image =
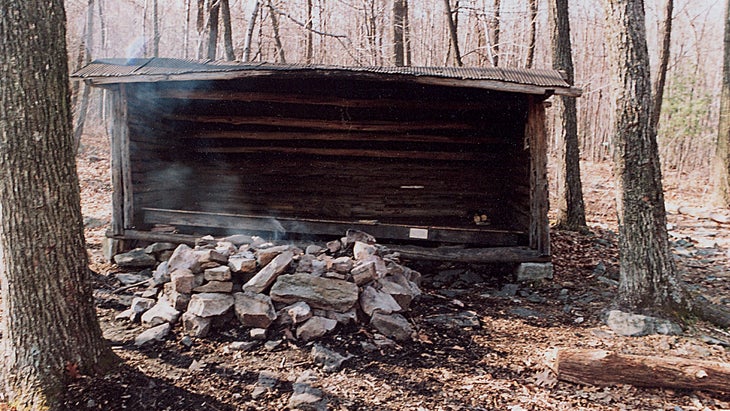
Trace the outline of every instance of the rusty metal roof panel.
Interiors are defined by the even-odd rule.
[[[72,75],[76,78],[94,80],[108,84],[116,82],[115,77],[126,82],[138,82],[157,81],[161,77],[172,80],[184,75],[186,80],[195,79],[198,74],[206,79],[216,79],[216,73],[232,73],[245,78],[248,72],[252,75],[259,75],[263,72],[295,72],[314,75],[332,75],[365,74],[388,77],[392,76],[421,77],[456,80],[489,81],[553,89],[563,89],[575,92],[556,70],[525,69],[493,67],[482,68],[468,67],[355,67],[316,65],[259,63],[246,63],[223,61],[192,60],[165,58],[154,58],[132,59],[115,58],[96,60]],[[230,75],[224,76],[219,78],[230,78]]]

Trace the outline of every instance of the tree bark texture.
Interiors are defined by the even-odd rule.
[[[619,227],[620,279],[617,301],[621,307],[634,311],[657,310],[666,314],[686,309],[687,299],[677,274],[672,255],[669,249],[666,227],[666,218],[659,157],[655,129],[650,124],[651,90],[643,0],[603,0],[607,18],[612,104],[614,111],[612,138],[614,146],[614,168],[617,181],[617,210]]]
[[[152,24],[153,28],[152,41],[152,57],[159,57],[159,47],[160,43],[161,35],[159,28],[159,13],[158,0],[152,0]]]
[[[662,104],[670,53],[671,40],[673,7],[674,3],[673,0],[666,0],[664,12],[664,16],[660,33],[662,37],[662,44],[660,49],[659,64],[655,81],[653,85],[653,102],[651,114],[651,125],[654,129],[658,130]]]
[[[251,59],[251,53],[252,41],[257,19],[260,6],[260,0],[254,0],[254,6],[247,24],[246,35],[244,41],[244,47],[242,60],[245,62],[249,62]]]
[[[491,38],[490,42],[491,44],[491,52],[492,56],[493,64],[496,68],[499,64],[500,32],[500,18],[501,0],[493,0],[493,16],[490,20],[489,26],[490,30],[489,34]]]
[[[217,55],[217,48],[219,27],[220,5],[220,0],[210,0],[208,11],[207,37],[206,48],[206,57],[211,60],[215,60]]]
[[[693,360],[675,357],[663,357],[628,355],[593,349],[565,349],[558,352],[555,366],[559,380],[582,384],[609,386],[621,384],[630,384],[635,386],[698,390],[706,390],[718,392],[730,392],[730,364],[721,362]]]
[[[530,20],[529,27],[528,40],[527,55],[525,65],[526,68],[532,68],[534,63],[534,59],[536,40],[536,30],[538,9],[538,5],[537,0],[529,0],[528,3],[530,14]],[[567,8],[567,2],[566,5]]]
[[[555,96],[553,109],[554,117],[554,128],[558,153],[557,170],[557,228],[577,231],[586,228],[585,210],[583,198],[581,181],[579,144],[577,128],[577,117],[576,98],[563,96]],[[574,85],[574,70],[571,45],[568,0],[549,0],[549,21],[553,68],[564,72],[569,84]]]
[[[405,46],[404,42],[405,10],[404,4],[405,0],[393,0],[392,6],[393,22],[392,26],[393,32],[393,60],[395,66],[405,66]]]
[[[268,0],[267,2],[269,10],[269,16],[271,20],[274,37],[276,48],[277,62],[284,64],[286,63],[286,59],[282,41],[281,40],[280,29],[277,11],[271,2],[271,0]]]
[[[78,179],[75,166],[69,94],[64,9],[62,0],[28,0],[24,1],[0,0],[0,52],[4,57],[0,62],[1,93],[0,128],[0,261],[3,314],[2,366],[3,388],[10,405],[19,409],[48,409],[62,389],[64,382],[78,370],[81,374],[99,372],[111,365],[113,355],[103,340],[94,309],[83,232]]]
[[[223,24],[224,32],[224,47],[226,59],[228,61],[235,61],[235,56],[232,37],[232,29],[230,7],[229,0],[221,0],[221,15]]]
[[[719,204],[725,207],[730,207],[730,0],[726,1],[724,37],[723,76],[721,94],[721,105],[716,148],[713,176],[714,181],[715,201]]]
[[[456,66],[463,66],[458,41],[458,34],[457,27],[454,16],[454,13],[459,11],[458,10],[454,11],[451,7],[450,0],[443,0],[445,8],[445,13],[451,41],[451,45],[453,49],[454,57],[454,62]]]

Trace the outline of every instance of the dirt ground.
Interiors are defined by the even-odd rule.
[[[337,372],[327,373],[314,365],[310,355],[312,345],[286,340],[274,348],[259,344],[249,351],[231,351],[229,343],[248,339],[246,330],[236,328],[220,331],[205,339],[186,340],[177,326],[162,343],[137,349],[132,342],[140,327],[113,319],[125,307],[134,290],[120,295],[110,293],[120,285],[113,275],[118,269],[104,261],[101,252],[101,239],[110,219],[110,194],[108,144],[103,134],[84,138],[79,160],[88,248],[96,275],[96,299],[104,333],[123,362],[115,371],[101,378],[80,377],[65,394],[66,410],[286,410],[294,381],[304,370],[314,370],[318,378],[317,386],[324,391],[331,410],[730,410],[730,394],[640,388],[624,385],[609,387],[584,386],[556,381],[548,365],[555,348],[600,348],[622,353],[669,356],[730,362],[730,347],[717,344],[730,341],[730,334],[703,323],[692,323],[683,336],[618,337],[602,324],[601,315],[615,294],[618,276],[614,207],[609,165],[584,163],[584,188],[592,234],[582,235],[553,231],[554,280],[514,286],[503,268],[486,266],[457,267],[447,264],[406,263],[424,274],[423,295],[407,316],[419,333],[415,342],[372,350],[370,329],[344,328],[318,342],[342,354],[351,356]],[[729,250],[730,226],[675,212],[669,212],[671,240],[681,272],[689,285],[717,303],[730,306]],[[668,209],[676,210],[676,204],[701,206],[706,194],[700,176],[673,176],[671,172],[666,177]],[[251,393],[261,371],[273,372],[279,382],[255,400]],[[478,319],[478,325],[439,321],[443,313]],[[693,186],[685,183],[697,177],[699,182]]]

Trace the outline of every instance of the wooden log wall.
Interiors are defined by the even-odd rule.
[[[529,99],[522,95],[454,87],[427,87],[405,83],[386,83],[323,78],[294,78],[288,77],[201,82],[138,84],[127,86],[127,108],[134,203],[134,227],[144,227],[144,210],[149,208],[292,218],[475,229],[524,234],[525,242],[530,228],[530,151],[525,149],[524,138]],[[477,224],[474,217],[487,216],[489,224]]]

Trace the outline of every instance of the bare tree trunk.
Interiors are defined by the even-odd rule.
[[[230,10],[229,0],[221,0],[221,11],[223,23],[224,33],[224,48],[227,61],[235,61],[235,55],[233,46],[232,33],[231,15]]]
[[[650,123],[651,97],[650,71],[645,29],[645,18],[642,0],[604,0],[607,22],[612,98],[612,106],[615,110],[613,129],[614,155],[614,167],[617,180],[617,210],[619,226],[620,278],[617,302],[621,308],[636,312],[652,310],[675,316],[686,313],[688,300],[678,277],[668,240],[660,164],[655,130]]]
[[[554,115],[555,143],[558,152],[557,167],[557,219],[556,226],[561,229],[578,231],[586,229],[585,209],[583,200],[580,167],[580,157],[577,127],[577,111],[575,98],[566,96],[556,96],[553,109]],[[564,72],[568,83],[574,85],[574,71],[570,33],[569,9],[568,0],[549,0],[548,6],[553,68]]]
[[[217,49],[219,26],[220,4],[220,0],[211,0],[209,7],[208,22],[206,32],[207,30],[207,36],[206,57],[210,60],[215,60],[217,55]]]
[[[532,68],[534,63],[534,59],[536,39],[536,30],[538,9],[538,5],[537,0],[529,0],[530,19],[528,39],[528,44],[526,61],[525,66],[527,68]],[[567,8],[567,2],[566,5]]]
[[[245,62],[249,62],[251,59],[251,50],[253,34],[255,29],[257,16],[259,11],[260,5],[260,0],[254,0],[254,7],[249,19],[247,25],[246,35],[244,41],[244,47],[242,59]]]
[[[409,9],[408,0],[401,0],[403,5],[403,32],[405,52],[405,66],[412,66],[411,44],[410,33],[410,26]]]
[[[489,23],[491,42],[491,52],[492,56],[493,64],[496,68],[499,64],[500,33],[500,16],[501,0],[493,0],[493,16]]]
[[[56,406],[65,382],[78,375],[104,372],[112,366],[115,357],[103,339],[93,304],[90,272],[86,253],[72,133],[64,10],[62,0],[32,0],[0,0],[0,10],[14,10],[0,14],[0,55],[14,57],[0,60],[0,140],[0,270],[3,329],[0,371],[5,404],[18,411],[46,409]]]
[[[142,52],[142,56],[148,57],[149,48],[148,45],[148,30],[149,32],[148,23],[148,4],[149,0],[144,0],[143,9],[143,37]]]
[[[653,102],[650,121],[653,128],[658,130],[662,104],[670,53],[673,12],[673,0],[666,0],[664,17],[660,34],[662,37],[662,44],[660,49],[659,64],[655,81],[653,85]]]
[[[189,31],[190,27],[191,7],[191,0],[185,0],[185,18],[183,40],[183,56],[186,60],[189,56]]]
[[[159,29],[158,0],[152,0],[153,9],[152,16],[153,23],[152,56],[155,57],[159,57],[159,49],[160,39],[161,35]]]
[[[276,10],[271,2],[271,0],[267,0],[267,4],[269,9],[269,15],[271,20],[277,54],[277,62],[282,64],[286,63],[285,53],[283,47],[281,39],[279,25],[278,14]]]
[[[730,0],[726,1],[726,14],[725,18],[723,78],[721,92],[720,115],[714,164],[713,176],[713,180],[715,199],[717,203],[725,207],[730,207]]]
[[[205,36],[206,25],[205,22],[205,14],[206,4],[208,0],[198,0],[197,7],[196,30],[198,34],[197,57],[198,59],[202,59],[204,54]]]
[[[393,0],[392,5],[393,25],[392,23],[393,35],[393,60],[395,66],[405,66],[404,25],[404,0]]]
[[[91,59],[93,38],[93,32],[94,0],[88,0],[86,20],[84,34],[81,44],[83,45],[82,52],[79,57],[77,69],[90,63]],[[89,85],[82,84],[83,90],[78,105],[75,124],[73,133],[74,141],[74,152],[78,152],[87,114],[91,91]],[[76,88],[78,94],[78,88],[81,82],[76,82]]]
[[[306,34],[306,49],[305,60],[306,64],[312,64],[313,54],[313,5],[312,0],[307,0],[306,7],[306,14],[307,18],[305,26]]]
[[[443,0],[445,8],[445,13],[451,41],[451,45],[453,50],[454,61],[455,65],[459,66],[463,66],[461,55],[459,49],[457,28],[453,14],[454,12],[451,7],[450,0]]]
[[[100,24],[100,41],[101,49],[105,51],[107,44],[107,28],[105,20],[105,15],[103,10],[103,4],[104,0],[97,0],[96,2],[98,6],[98,13]]]

